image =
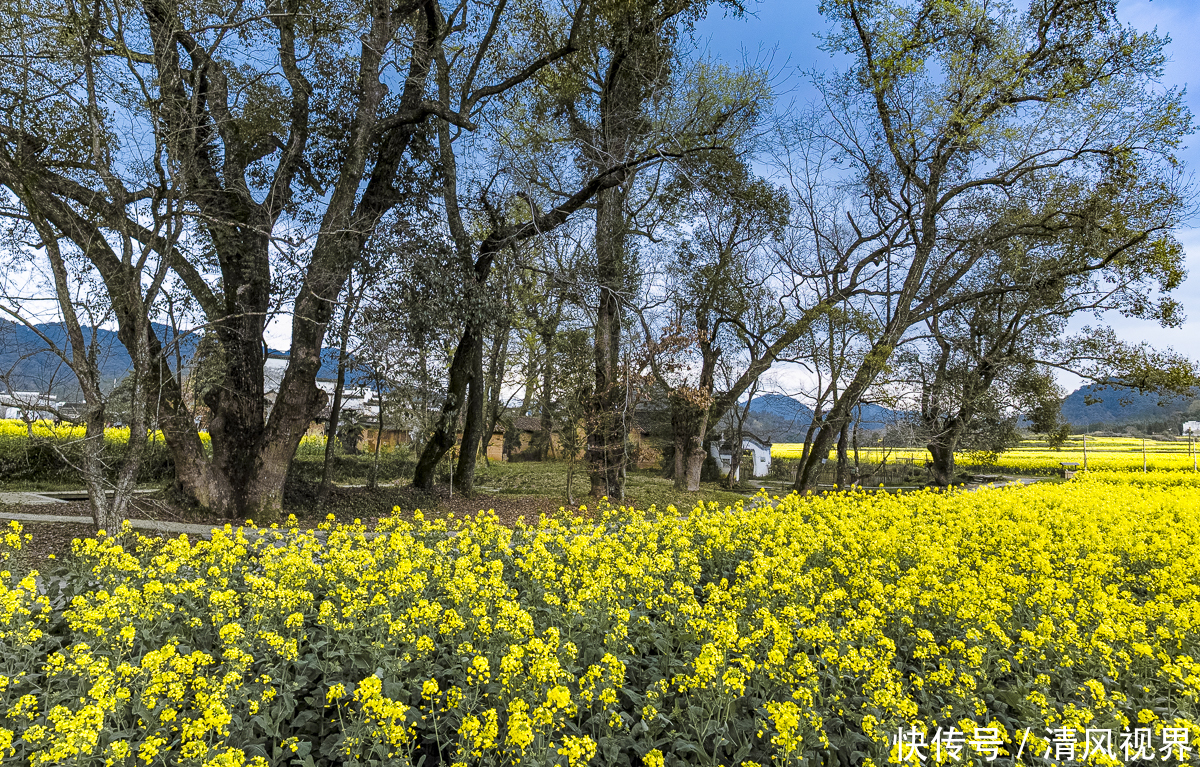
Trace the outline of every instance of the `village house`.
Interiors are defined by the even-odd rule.
[[[536,436],[542,430],[540,417],[518,415],[507,419],[509,426],[500,420],[487,444],[487,453],[489,460],[507,461],[518,455],[527,455]],[[636,421],[631,425],[628,438],[637,468],[648,468],[661,462],[661,451],[649,444],[650,430]],[[548,456],[551,460],[559,460],[564,458],[559,434],[555,433],[551,437],[551,449]],[[581,426],[578,442],[581,446],[586,444],[586,436]],[[581,450],[579,458],[583,457],[585,451]],[[509,435],[509,427],[514,432]]]
[[[517,456],[528,456],[536,435],[542,431],[540,417],[517,415],[501,419],[486,442],[487,460],[506,462]],[[378,393],[368,386],[344,386],[341,413],[356,415],[362,428],[358,446],[359,451],[372,451],[375,446],[380,408]],[[643,423],[636,421],[630,427],[629,438],[637,468],[649,468],[661,462],[661,452],[649,443],[650,431]],[[288,356],[272,352],[264,359],[264,387],[268,415],[274,402],[288,365]],[[417,435],[411,433],[410,426],[385,413],[380,447],[391,448],[412,443]],[[324,436],[337,380],[322,376],[315,384],[329,395],[329,400],[305,432],[309,436]],[[555,432],[551,438],[550,460],[563,459],[560,436]],[[586,444],[586,437],[581,428],[579,444]],[[462,430],[457,433],[457,440],[461,442]]]
[[[710,454],[719,463],[722,474],[728,474],[732,467],[735,481],[740,481],[741,461],[742,456],[749,456],[751,460],[751,471],[753,477],[764,477],[768,475],[771,467],[771,449],[772,443],[768,440],[763,440],[750,433],[743,432],[741,447],[737,452],[738,461],[734,460],[734,450],[731,440],[718,439],[710,444]]]

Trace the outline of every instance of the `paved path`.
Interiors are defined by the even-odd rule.
[[[23,505],[38,505],[60,503],[64,503],[68,501],[31,492],[0,492],[0,504]]]
[[[158,532],[196,534],[194,535],[210,536],[213,529],[223,527],[223,525],[211,525],[153,520],[136,520],[132,519],[128,522],[133,528]],[[0,520],[15,520],[20,522],[93,525],[93,519],[89,516],[77,516],[21,513],[9,512],[0,510]]]
[[[65,503],[69,500],[52,496],[61,495],[75,495],[68,493],[41,494],[34,492],[0,492],[0,520],[13,520],[32,523],[69,524],[93,525],[91,516],[78,515],[41,514],[13,512],[3,509],[5,505],[33,506]],[[181,533],[210,537],[213,529],[224,525],[201,524],[166,521],[129,519],[129,524],[136,529],[166,533]],[[138,495],[157,492],[155,489],[140,489],[133,492]],[[79,493],[79,497],[71,500],[86,500],[86,493]]]
[[[19,492],[0,492],[0,504],[27,505],[38,505],[76,501],[88,501],[88,495],[86,491],[47,491],[43,492],[21,491]],[[143,496],[160,492],[159,488],[139,488],[132,491],[133,496]],[[109,495],[113,495],[110,490]]]

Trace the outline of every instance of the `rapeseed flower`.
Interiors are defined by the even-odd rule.
[[[649,765],[675,760],[665,743],[705,751],[714,762],[837,761],[834,751],[856,750],[876,764],[886,763],[899,730],[931,742],[937,734],[995,727],[1006,751],[1052,743],[1054,730],[1149,730],[1158,750],[1169,733],[1200,733],[1200,484],[1177,472],[1167,476],[1092,471],[1064,485],[945,494],[795,496],[680,513],[602,505],[591,519],[555,516],[509,530],[489,514],[449,521],[383,519],[371,536],[362,524],[325,524],[319,534],[291,528],[217,530],[210,541],[144,539],[133,533],[79,541],[53,603],[35,578],[0,579],[0,640],[10,651],[0,666],[0,752],[21,764],[266,764],[309,756],[381,764],[414,764],[435,748],[448,763],[608,763],[604,743],[623,742]]]

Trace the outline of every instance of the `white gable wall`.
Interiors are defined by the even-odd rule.
[[[750,451],[752,457],[753,477],[765,477],[769,472],[771,464],[770,446],[749,437],[744,437],[742,443],[743,450]],[[733,458],[730,453],[721,453],[715,440],[710,446],[710,453],[718,462],[723,472],[727,473],[730,469]]]
[[[753,468],[753,475],[756,477],[765,477],[769,473],[771,462],[770,447],[750,440],[743,440],[743,448],[751,451],[754,459]]]

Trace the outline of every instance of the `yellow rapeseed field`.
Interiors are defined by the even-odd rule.
[[[1142,471],[1144,457],[1147,470],[1194,470],[1196,458],[1188,441],[1143,440],[1139,438],[1087,437],[1087,466],[1093,470]],[[956,462],[964,468],[985,467],[1022,473],[1048,475],[1061,469],[1061,462],[1084,463],[1083,435],[1072,437],[1060,450],[1051,449],[1043,440],[1026,440],[994,459],[986,454],[963,452],[956,455]],[[930,456],[924,448],[890,448],[885,450],[871,449],[859,451],[859,461],[877,463],[885,459],[891,462],[909,459],[921,466]],[[799,458],[802,454],[803,444],[779,443],[772,446],[772,456],[778,458]],[[836,453],[831,452],[829,458],[836,459]]]
[[[0,755],[6,764],[151,765],[484,764],[488,765],[881,764],[903,757],[905,763],[986,764],[989,757],[1023,753],[1021,764],[1122,763],[1150,754],[1175,764],[1200,739],[1200,479],[1184,473],[1134,474],[1093,472],[1065,484],[962,493],[838,494],[678,512],[602,507],[594,519],[544,519],[513,531],[489,516],[440,522],[385,520],[374,537],[357,524],[307,532],[224,528],[208,540],[83,539],[58,580],[32,576],[0,586]],[[6,544],[23,541],[15,526]]]
[[[86,431],[84,425],[56,424],[49,421],[38,421],[28,425],[20,420],[0,419],[0,479],[10,486],[14,483],[44,483],[55,485],[73,481],[80,482],[79,467],[85,463]],[[139,468],[139,482],[167,480],[171,473],[170,454],[161,431],[148,432],[148,444]],[[126,458],[130,434],[129,427],[109,427],[104,430],[101,459],[114,473]],[[205,447],[209,447],[209,435],[202,431],[199,436]]]
[[[83,425],[65,423],[57,424],[43,420],[35,421],[28,425],[19,419],[0,419],[0,442],[10,440],[21,442],[28,440],[31,432],[35,439],[54,440],[62,442],[70,442],[83,440],[87,432]],[[105,427],[104,434],[105,442],[117,446],[127,445],[129,439],[130,429],[126,427]],[[165,439],[161,431],[156,431],[150,434],[150,439],[161,442]],[[208,432],[200,432],[201,441],[207,445],[209,438]]]
[[[85,435],[85,428],[81,425],[62,424],[56,425],[48,421],[36,421],[28,426],[23,421],[16,419],[0,419],[0,439],[12,439],[21,440],[28,439],[31,430],[35,438],[67,441],[72,440],[82,440]],[[105,428],[105,440],[120,443],[128,443],[129,429],[125,428]]]

